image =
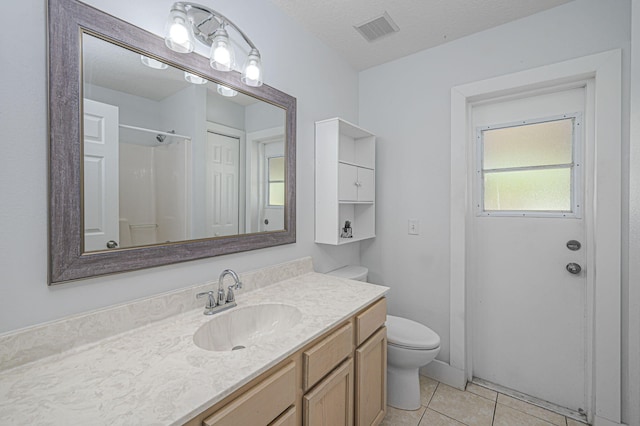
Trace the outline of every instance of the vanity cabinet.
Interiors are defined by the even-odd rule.
[[[188,422],[188,426],[223,426],[232,425],[279,426],[377,426],[386,414],[386,329],[384,325],[386,318],[386,299],[381,298],[336,327],[314,340],[280,363]]]
[[[375,237],[375,135],[357,126],[339,118],[315,122],[315,152],[316,168],[315,191],[315,243],[338,245]],[[347,220],[351,223],[352,233],[351,237],[342,237],[342,229]]]

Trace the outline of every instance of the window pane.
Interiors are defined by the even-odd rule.
[[[571,168],[561,168],[560,169],[513,171],[509,172],[485,173],[484,192],[484,211],[512,210],[523,211],[571,211]]]
[[[566,164],[572,163],[572,140],[573,118],[561,120],[483,131],[483,142],[484,146],[483,161],[483,169],[490,169],[549,165]]]
[[[270,157],[269,160],[269,181],[284,181],[284,157]]]
[[[284,206],[284,182],[270,182],[269,185],[269,206]]]

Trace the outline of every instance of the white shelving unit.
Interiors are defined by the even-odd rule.
[[[315,243],[340,245],[375,237],[375,135],[357,126],[339,118],[315,122]],[[346,220],[351,222],[352,238],[341,238],[341,232]]]

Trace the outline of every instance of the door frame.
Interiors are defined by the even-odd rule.
[[[566,85],[590,79],[594,80],[595,125],[593,202],[591,206],[585,205],[585,213],[592,217],[593,244],[591,269],[594,283],[587,297],[587,311],[592,318],[587,318],[587,322],[592,324],[587,340],[591,343],[587,349],[591,361],[587,367],[588,386],[592,391],[589,396],[588,416],[594,425],[619,425],[621,418],[621,161],[621,105],[621,49],[609,51],[485,80],[453,87],[451,93],[450,282],[450,366],[449,376],[460,388],[472,377],[470,343],[470,322],[467,281],[470,269],[467,244],[471,237],[471,215],[475,214],[470,199],[473,189],[469,184],[468,161],[471,155],[468,144],[471,126],[471,105],[476,102]]]

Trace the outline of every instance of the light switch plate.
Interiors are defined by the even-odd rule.
[[[408,224],[408,234],[411,235],[419,235],[419,220],[415,219],[409,219]]]

